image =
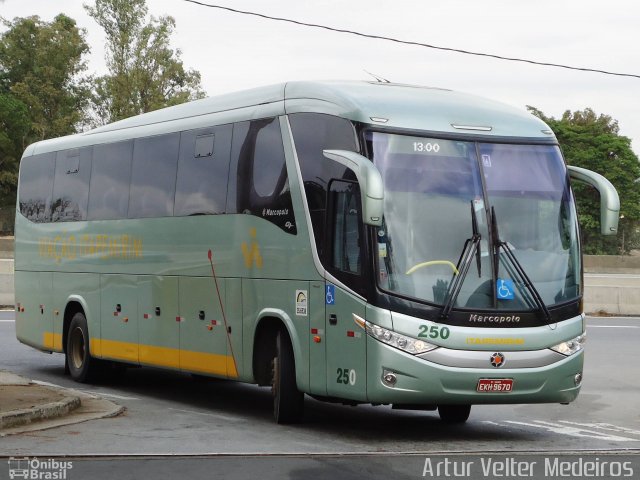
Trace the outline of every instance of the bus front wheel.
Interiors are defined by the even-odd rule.
[[[292,345],[286,332],[280,329],[276,337],[276,355],[273,359],[272,372],[272,391],[274,406],[274,415],[275,419],[278,424],[284,424],[295,423],[301,420],[303,414],[304,398],[304,394],[297,389],[295,374],[295,363]]]
[[[440,418],[443,422],[451,424],[460,424],[466,422],[470,415],[471,405],[439,405],[438,410]]]
[[[89,337],[86,318],[82,312],[77,312],[71,319],[67,336],[66,355],[66,359],[71,377],[76,381],[83,383],[93,380],[97,375],[97,370],[100,368],[99,361],[91,357],[89,350]]]

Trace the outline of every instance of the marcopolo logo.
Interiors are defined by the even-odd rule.
[[[520,323],[520,317],[515,315],[503,316],[489,316],[474,314],[470,314],[468,321],[470,322],[481,323]]]
[[[64,480],[69,478],[67,472],[73,468],[72,461],[62,461],[54,459],[41,460],[36,458],[21,457],[23,458],[10,457],[8,461],[9,467],[9,475],[10,479],[16,479],[20,478],[24,479],[43,480]]]

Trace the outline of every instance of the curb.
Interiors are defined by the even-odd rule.
[[[27,409],[16,410],[4,413],[0,413],[0,430],[30,424],[37,421],[59,417],[68,414],[74,410],[78,409],[81,405],[81,399],[76,396],[70,396],[59,401],[50,403]]]
[[[0,410],[0,438],[10,435],[39,431],[98,419],[115,417],[123,413],[126,409],[122,406],[93,394],[45,382],[30,380],[8,371],[0,369],[0,400],[2,404]]]

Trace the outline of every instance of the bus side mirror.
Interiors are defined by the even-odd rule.
[[[619,196],[614,186],[603,176],[590,170],[573,166],[567,166],[569,174],[571,179],[583,182],[593,186],[600,193],[601,211],[600,215],[601,235],[613,235],[617,234],[620,205]]]
[[[384,191],[382,177],[380,172],[374,164],[367,158],[357,153],[343,150],[324,150],[323,153],[326,158],[337,162],[354,171],[361,191],[362,197],[363,220],[365,224],[375,226],[382,226]]]

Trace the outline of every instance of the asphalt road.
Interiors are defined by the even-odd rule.
[[[577,451],[591,458],[611,452],[640,454],[640,318],[589,318],[587,326],[588,340],[583,388],[578,400],[570,405],[527,405],[473,406],[469,422],[462,426],[444,426],[435,412],[414,412],[367,406],[349,407],[322,403],[306,397],[305,423],[293,426],[277,426],[272,420],[269,389],[227,381],[196,380],[187,375],[146,368],[132,369],[117,383],[94,385],[78,385],[64,375],[62,355],[42,353],[16,342],[13,312],[0,312],[0,368],[37,380],[97,393],[127,407],[126,413],[116,418],[99,420],[22,435],[0,438],[0,456],[44,456],[67,455],[77,459],[79,468],[94,468],[96,473],[115,473],[104,468],[105,455],[112,459],[125,455],[132,465],[143,465],[162,474],[173,470],[160,460],[170,456],[186,456],[181,465],[198,464],[203,472],[214,472],[205,464],[215,459],[228,467],[245,465],[251,471],[262,472],[262,478],[296,477],[307,469],[326,467],[327,478],[381,478],[395,472],[398,478],[422,477],[425,455],[537,453],[544,456]],[[329,475],[336,468],[341,468],[345,476]],[[323,478],[319,471],[304,478]],[[0,479],[5,472],[0,465]]]

